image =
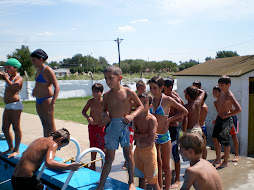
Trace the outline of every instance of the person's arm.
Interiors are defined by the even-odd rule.
[[[195,174],[189,170],[191,169],[189,168],[187,168],[185,172],[184,180],[183,187],[182,185],[181,190],[189,190],[193,184],[195,180]]]
[[[177,102],[172,98],[170,97],[166,97],[170,99],[167,101],[170,101],[171,105],[172,106],[178,110],[178,113],[176,115],[172,116],[167,119],[165,127],[168,128],[168,127],[170,123],[171,122],[178,119],[183,117],[184,116],[188,114],[188,110],[182,105]]]
[[[58,146],[56,143],[51,143],[53,144],[50,144],[46,154],[45,161],[46,168],[47,167],[52,169],[61,170],[77,170],[81,164],[79,163],[75,163],[67,164],[58,162],[54,160],[55,154],[57,150]]]
[[[128,89],[127,93],[128,93],[131,99],[135,104],[136,106],[136,110],[130,114],[125,116],[123,120],[126,123],[130,123],[136,116],[140,114],[144,107],[143,106],[140,100],[134,91],[133,91],[129,89]]]
[[[220,118],[224,119],[237,114],[241,112],[242,110],[240,105],[235,98],[233,94],[230,96],[230,100],[235,108],[233,111],[219,116],[222,117]]]
[[[50,104],[49,108],[49,112],[53,112],[54,110],[55,103],[59,93],[60,89],[54,72],[50,67],[48,71],[49,73],[49,79],[50,83],[54,86],[54,92],[53,97]]]
[[[188,116],[186,116],[188,115],[184,116],[182,124],[182,128],[183,132],[186,132],[187,130],[188,120]]]
[[[107,98],[107,93],[106,93],[104,94],[103,95],[103,109],[101,117],[102,119],[102,123],[106,126],[111,120],[110,116],[109,115],[108,109]]]
[[[20,89],[18,88],[22,85],[23,81],[23,78],[20,76],[18,76],[14,83],[11,82],[9,78],[10,78],[8,74],[4,72],[2,72],[3,79],[5,80],[8,86],[11,90],[15,90]]]
[[[203,109],[201,109],[200,117],[199,121],[199,125],[200,124],[204,123],[208,112],[208,107],[206,106],[207,107],[203,107]]]
[[[88,123],[90,124],[94,122],[93,118],[87,115],[87,112],[88,110],[91,106],[91,100],[90,98],[84,107],[82,111],[83,116],[87,119]]]
[[[200,105],[201,106],[202,105],[202,101],[203,101],[205,95],[205,91],[201,89],[198,89],[199,93],[199,95],[195,101],[195,103]]]

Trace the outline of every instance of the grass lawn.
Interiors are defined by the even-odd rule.
[[[86,124],[88,124],[87,120],[85,118],[82,114],[81,112],[86,103],[91,97],[82,97],[78,98],[60,99],[56,100],[55,109],[54,115],[55,113],[55,118],[58,119],[75,122]],[[35,104],[35,101],[23,101],[24,108],[23,112],[37,115]],[[5,105],[2,98],[0,96],[0,107],[4,107]],[[89,115],[89,110],[88,113]]]

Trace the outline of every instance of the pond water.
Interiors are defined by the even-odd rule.
[[[79,97],[92,96],[92,92],[91,88],[93,84],[97,82],[102,84],[104,87],[104,92],[106,92],[110,89],[107,85],[105,80],[101,80],[97,80],[99,81],[93,80],[58,80],[59,86],[60,86],[60,90],[58,98],[61,99],[76,97]],[[35,85],[35,81],[24,81],[23,83],[23,87],[20,93],[20,99],[23,101],[31,100],[35,100],[35,99],[32,95],[32,91]],[[126,84],[133,90],[135,91],[136,89],[136,81],[141,80],[137,78],[134,78],[130,80],[123,80],[122,83],[123,85]],[[2,79],[0,82],[0,96],[2,96],[3,98],[5,87],[5,83]],[[177,81],[175,80],[174,90],[175,90],[177,85]],[[146,79],[142,79],[145,83],[149,80]],[[150,90],[148,84],[147,87],[147,91],[149,91]]]

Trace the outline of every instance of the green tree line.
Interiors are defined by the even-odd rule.
[[[125,59],[127,60],[122,60],[120,65],[123,73],[130,73],[153,72],[175,72],[183,70],[193,66],[199,64],[199,62],[192,59],[188,61],[182,62],[178,65],[174,62],[168,60],[160,61],[147,61],[140,59]],[[79,73],[86,72],[90,71],[94,73],[99,73],[103,71],[109,64],[107,60],[103,57],[95,58],[90,55],[77,54],[70,58],[64,59],[58,62],[56,61],[52,61],[45,64],[47,64],[54,69],[59,68],[69,68],[72,73],[78,72]],[[21,48],[15,49],[12,53],[7,55],[7,59],[14,57],[19,60],[22,64],[22,66],[19,70],[20,74],[24,75],[25,70],[29,76],[33,76],[35,73],[35,69],[32,64],[30,56],[31,53],[28,46],[22,45]],[[228,57],[239,56],[236,51],[226,51],[224,50],[216,52],[215,59],[220,58]],[[214,58],[210,57],[206,57],[206,61]],[[0,61],[0,65],[4,65],[4,61]],[[118,66],[118,63],[114,63],[114,65]]]

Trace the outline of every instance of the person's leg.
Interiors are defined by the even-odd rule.
[[[36,107],[37,113],[41,121],[43,129],[43,136],[46,137],[45,133],[46,134],[47,134],[47,130],[46,125],[47,121],[46,123],[46,118],[44,117],[43,112],[41,106],[42,105],[39,105],[36,101]]]
[[[91,161],[93,161],[96,159],[97,152],[91,152]],[[90,169],[95,171],[96,170],[95,163],[94,161],[92,164],[91,162],[91,164],[89,168]]]
[[[204,159],[208,158],[207,157],[207,152],[206,145],[203,150],[202,157]]]
[[[8,146],[8,150],[7,150],[4,152],[0,154],[1,155],[7,154],[13,151],[13,139],[12,135],[10,131],[10,127],[11,123],[9,116],[10,116],[10,110],[6,110],[5,108],[3,115],[2,124],[2,129],[5,136],[6,141],[7,141]]]
[[[10,118],[11,122],[13,126],[13,128],[15,135],[15,146],[12,153],[8,156],[8,158],[13,157],[19,154],[19,148],[22,136],[22,134],[20,126],[20,118],[22,111],[23,110],[10,110],[11,113]]]
[[[157,156],[158,170],[158,182],[161,189],[163,188],[163,184],[162,173],[162,163],[161,152],[161,148],[160,144],[156,144]]]
[[[160,187],[158,183],[156,184],[150,184],[153,188],[153,190],[160,190]]]
[[[230,152],[230,146],[224,146],[224,160],[220,165],[219,164],[217,168],[220,169],[221,169],[228,166],[228,160]]]
[[[97,188],[95,189],[97,190],[104,189],[104,185],[109,174],[111,170],[111,167],[115,157],[115,150],[111,150],[106,148],[105,153],[106,157],[105,155],[105,163],[103,167],[101,175],[99,184]]]
[[[233,136],[232,134],[233,145],[234,143],[235,155],[233,161],[233,162],[237,162],[238,161],[239,153],[239,142],[236,134],[234,134]]]
[[[214,162],[211,164],[221,164],[221,145],[218,140],[217,138],[212,138],[213,141],[216,154],[216,158]]]
[[[146,182],[144,178],[139,178],[139,188],[144,189],[146,189]]]
[[[170,188],[171,180],[171,176],[170,163],[171,145],[171,141],[169,141],[163,144],[161,144],[161,149],[162,163],[162,167],[165,174],[165,190],[168,190]]]
[[[129,183],[129,189],[136,189],[134,183],[134,158],[132,148],[132,146],[128,146],[123,148],[124,156],[126,160],[127,170],[128,170],[129,178],[128,185]]]

